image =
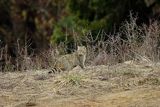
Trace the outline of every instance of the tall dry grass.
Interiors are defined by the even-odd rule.
[[[100,40],[99,40],[93,45],[89,45],[89,42],[92,42],[93,40],[88,41],[86,42],[88,49],[88,59],[92,65],[102,65],[100,64],[106,65],[114,64],[130,60],[143,60],[157,62],[160,60],[160,22],[159,22],[156,20],[151,20],[150,19],[149,24],[146,24],[138,25],[137,22],[138,17],[136,17],[131,14],[130,15],[130,20],[128,21],[123,22],[118,32],[114,34],[107,34],[103,31],[100,32],[102,33],[97,35],[99,36],[100,34]],[[105,40],[104,41],[104,37],[106,37],[109,39]],[[85,40],[89,40],[88,38]]]
[[[76,47],[83,44],[87,47],[87,54],[86,65],[110,65],[122,62],[129,60],[142,60],[144,59],[149,61],[158,62],[160,58],[160,23],[156,20],[150,20],[150,24],[146,24],[138,25],[137,22],[138,17],[134,16],[130,13],[130,19],[127,21],[123,22],[120,28],[119,27],[119,32],[112,34],[107,34],[104,30],[100,30],[97,34],[96,36],[93,36],[91,31],[89,31],[82,36],[83,37],[77,36],[76,35],[74,31],[73,34],[75,34],[74,39],[74,47]],[[27,44],[23,47],[20,46],[18,40],[17,42],[16,57],[12,58],[9,54],[7,50],[8,46],[2,47],[1,46],[0,53],[0,67],[1,71],[14,71],[16,70],[21,71],[33,69],[40,69],[47,68],[45,69],[51,68],[54,64],[56,59],[59,54],[63,54],[67,53],[68,48],[65,42],[60,44],[59,46],[53,46],[48,50],[41,50],[38,55],[28,53],[28,46]]]

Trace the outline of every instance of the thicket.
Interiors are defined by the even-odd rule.
[[[121,24],[124,20],[128,20],[129,18],[128,16],[130,11],[138,15],[137,23],[139,27],[143,23],[149,24],[149,18],[160,15],[159,9],[160,5],[159,0],[118,0],[120,1],[112,0],[0,0],[0,46],[1,50],[5,49],[7,51],[4,53],[11,57],[7,58],[6,59],[5,55],[0,56],[0,61],[11,59],[13,63],[15,63],[15,59],[20,56],[24,53],[30,55],[35,55],[45,49],[46,50],[50,48],[51,44],[54,46],[63,44],[62,45],[68,50],[76,47],[76,45],[86,44],[88,43],[91,45],[95,45],[97,41],[101,39],[97,35],[101,34],[105,40],[111,38],[105,35],[111,33],[117,33]],[[86,38],[92,39],[92,42],[86,41]],[[19,52],[19,47],[24,48]],[[126,35],[122,35],[124,39]]]
[[[71,42],[75,33],[78,37],[89,31],[96,32],[103,28],[107,32],[114,32],[118,27],[122,21],[128,17],[129,11],[137,12],[139,15],[140,22],[146,22],[147,18],[153,15],[151,6],[154,4],[158,4],[158,1],[152,0],[154,3],[146,2],[146,0],[122,0],[118,1],[112,0],[78,0],[80,1],[74,0],[44,0],[46,1],[39,0],[33,1],[35,0],[0,0],[0,34],[1,44],[7,44],[10,48],[10,46],[15,45],[17,40],[20,39],[21,44],[25,45],[25,41],[26,43],[31,44],[30,48],[37,49],[41,48],[45,48],[49,46],[51,42],[54,43],[58,43],[62,41]]]

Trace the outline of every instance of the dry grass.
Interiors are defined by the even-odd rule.
[[[122,106],[125,107],[134,107],[138,106],[139,107],[148,106],[159,107],[160,93],[159,91],[160,87],[160,78],[159,66],[154,66],[146,67],[145,65],[135,64],[126,64],[122,63],[120,64],[108,67],[103,65],[97,66],[89,66],[85,68],[85,73],[83,69],[79,68],[73,70],[62,74],[52,76],[52,75],[44,73],[48,71],[40,70],[33,71],[27,72],[18,72],[12,73],[8,72],[0,74],[0,99],[1,105],[5,106],[20,107],[30,106],[45,107],[43,106],[52,107],[67,107],[65,106],[73,107],[77,106],[82,107],[86,105],[93,107],[107,107],[105,106],[114,107]],[[48,78],[42,79],[37,79],[38,75],[40,77],[44,76]]]
[[[94,46],[86,45],[89,47],[88,49],[90,53],[89,54],[90,59],[95,59],[90,61],[95,65],[100,64],[98,65],[104,64],[102,65],[111,64],[115,64],[120,62],[124,62],[128,60],[144,61],[151,62],[158,62],[160,58],[159,57],[159,50],[160,52],[159,44],[160,36],[159,38],[160,32],[160,24],[159,22],[155,20],[151,20],[149,24],[149,25],[144,24],[142,25],[137,25],[137,17],[133,17],[131,13],[130,18],[130,20],[123,23],[120,29],[120,32],[116,33],[117,34],[110,35],[104,34],[106,33],[102,31],[100,35],[104,35],[101,37],[102,38],[102,39],[96,42]],[[108,40],[104,41],[103,38],[102,37],[109,37],[108,38]]]

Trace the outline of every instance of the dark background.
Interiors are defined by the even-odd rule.
[[[0,0],[0,47],[7,46],[9,53],[13,56],[15,55],[17,44],[19,44],[22,46],[27,46],[29,52],[35,51],[35,53],[43,49],[46,49],[50,47],[50,44],[57,44],[61,42],[65,41],[66,33],[67,31],[68,43],[72,42],[74,34],[78,34],[75,36],[82,36],[86,31],[97,32],[103,29],[106,33],[115,32],[119,31],[119,27],[123,21],[128,20],[130,12],[139,17],[138,18],[137,22],[140,26],[143,23],[149,23],[149,19],[154,19],[159,20],[160,10],[160,0]],[[93,35],[94,37],[94,32]],[[73,32],[74,29],[74,33]]]

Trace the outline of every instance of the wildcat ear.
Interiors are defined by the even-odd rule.
[[[78,51],[80,48],[80,46],[78,46]]]

